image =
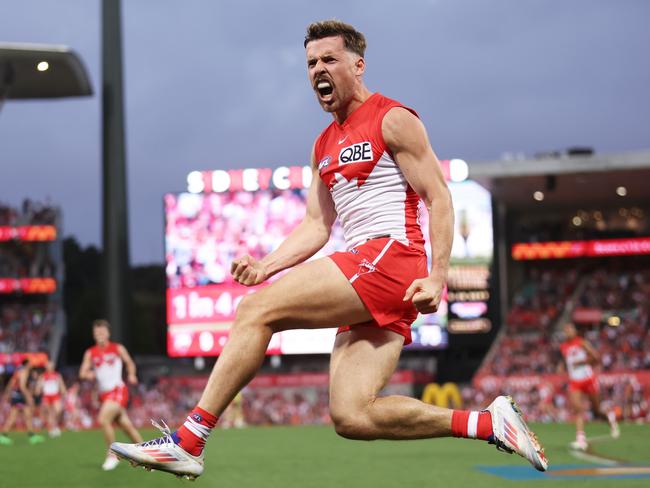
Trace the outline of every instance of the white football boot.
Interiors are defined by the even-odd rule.
[[[108,454],[102,466],[102,470],[106,471],[110,471],[115,469],[118,465],[119,463],[119,459],[113,454]]]
[[[122,443],[116,442],[112,443],[110,449],[117,457],[129,461],[133,467],[140,466],[148,471],[157,470],[173,474],[180,478],[194,480],[203,473],[204,465],[204,455],[196,456],[191,455],[175,443],[171,436],[171,431],[163,421],[164,427],[152,420],[152,424],[162,432],[163,436],[149,441],[137,444]]]
[[[577,439],[569,444],[570,449],[576,451],[580,451],[584,452],[588,450],[589,446],[589,445],[585,439]]]
[[[548,462],[545,456],[544,451],[536,436],[527,426],[519,408],[510,396],[499,396],[485,409],[490,412],[492,419],[492,425],[494,437],[489,442],[496,445],[497,449],[510,453],[516,453],[529,461],[538,471],[546,471],[548,467]]]

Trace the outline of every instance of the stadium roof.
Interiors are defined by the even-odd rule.
[[[546,159],[536,159],[480,162],[469,162],[470,178],[478,181],[489,190],[497,200],[506,204],[520,207],[539,206],[540,202],[533,198],[534,192],[542,192],[544,205],[562,206],[589,205],[604,205],[649,202],[648,183],[650,179],[650,150],[612,155],[600,155],[565,157]]]
[[[58,45],[24,44],[20,43],[0,43],[0,96],[8,100],[17,99],[54,98],[92,95],[92,88],[85,66],[77,54],[66,46]]]

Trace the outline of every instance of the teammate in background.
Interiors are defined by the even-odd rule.
[[[242,428],[246,426],[243,404],[243,396],[240,390],[224,412],[222,426],[225,428],[235,427],[236,428]]]
[[[32,367],[28,379],[28,388],[32,395],[34,406],[33,404],[32,417],[32,423],[35,430],[40,430],[44,424],[42,416],[43,412],[42,403],[42,393],[38,388],[38,384],[40,383],[40,379],[44,369],[40,367]]]
[[[67,390],[66,394],[64,396],[64,402],[65,424],[67,429],[76,431],[81,428],[82,424],[80,412],[79,387],[80,387],[79,382],[74,382]]]
[[[0,445],[10,445],[14,442],[9,438],[8,433],[14,425],[17,419],[19,414],[22,414],[24,423],[27,429],[28,437],[30,444],[36,444],[44,441],[43,437],[34,433],[33,422],[34,399],[28,383],[32,368],[28,359],[24,359],[21,366],[14,372],[5,389],[3,398],[10,401],[10,410],[7,418],[0,432]]]
[[[98,421],[104,433],[105,440],[108,448],[115,440],[114,422],[120,426],[133,442],[142,442],[142,438],[133,425],[126,411],[128,400],[128,390],[122,378],[123,363],[126,365],[128,383],[134,385],[138,383],[135,364],[124,346],[110,341],[110,324],[105,320],[94,320],[93,325],[93,335],[96,345],[86,350],[79,373],[79,377],[84,380],[96,380],[98,388],[101,405],[98,415]],[[109,450],[101,469],[106,471],[115,469],[119,460]]]
[[[570,406],[575,416],[576,428],[576,440],[571,443],[571,448],[578,450],[585,450],[589,447],[584,429],[584,417],[585,411],[583,402],[585,395],[589,401],[594,417],[606,419],[610,425],[611,436],[617,438],[620,434],[614,411],[606,412],[601,411],[599,386],[597,377],[592,366],[600,364],[600,359],[599,355],[590,343],[578,336],[575,326],[571,323],[566,323],[563,328],[565,340],[560,346],[569,378],[568,394]]]
[[[62,417],[63,405],[62,399],[67,393],[65,384],[60,374],[55,370],[52,361],[48,361],[45,370],[41,376],[36,387],[37,393],[42,395],[42,408],[50,437],[58,437],[62,434],[59,425]]]
[[[199,403],[176,433],[161,427],[164,436],[142,444],[113,443],[112,451],[134,464],[194,479],[203,472],[203,448],[212,428],[237,393],[252,379],[263,362],[272,334],[285,329],[340,327],[330,361],[330,412],[337,434],[350,439],[416,439],[451,436],[482,439],[508,452],[517,452],[542,471],[548,467],[542,449],[510,398],[500,396],[484,411],[461,411],[436,407],[406,396],[377,396],[395,370],[403,345],[411,342],[411,325],[419,313],[435,313],[445,286],[454,231],[451,198],[438,161],[430,145],[425,128],[414,111],[378,93],[371,93],[364,83],[366,38],[350,25],[332,20],[310,24],[304,42],[309,80],[321,107],[335,119],[317,139],[312,150],[312,184],[308,194],[305,218],[277,249],[259,261],[247,255],[232,262],[231,273],[236,281],[247,286],[258,285],[282,270],[293,268],[288,274],[242,299],[226,345],[213,370]],[[349,250],[305,262],[327,243],[337,215],[342,225]],[[418,205],[422,199],[429,214],[432,267],[428,270],[423,235],[418,220]]]

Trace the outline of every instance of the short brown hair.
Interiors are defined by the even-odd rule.
[[[350,51],[355,53],[362,57],[365,55],[366,43],[365,36],[351,25],[335,19],[331,19],[312,23],[307,27],[307,34],[304,41],[304,48],[308,43],[312,41],[329,37],[335,37],[339,36],[343,38],[345,48]]]
[[[98,327],[106,327],[110,332],[111,326],[110,328],[110,323],[105,319],[95,319],[92,324],[93,328]]]

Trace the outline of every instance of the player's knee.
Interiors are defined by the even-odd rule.
[[[336,433],[340,436],[348,439],[359,440],[369,440],[374,438],[371,431],[368,427],[367,416],[364,411],[338,408],[335,407],[330,409],[330,414]]]
[[[266,325],[266,316],[264,304],[254,295],[246,295],[240,302],[237,308],[236,315],[236,319],[232,327],[241,330],[252,327],[257,327]]]

